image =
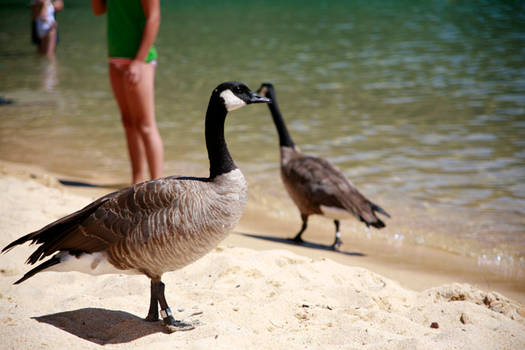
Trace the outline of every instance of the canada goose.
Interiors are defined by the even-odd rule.
[[[174,319],[165,298],[164,285],[161,280],[163,273],[181,268],[197,260],[215,247],[237,223],[241,216],[247,197],[247,186],[243,176],[231,157],[224,138],[224,122],[228,112],[252,103],[269,102],[269,99],[257,95],[244,84],[236,82],[225,82],[213,89],[206,114],[205,127],[205,137],[210,165],[210,178],[180,177],[173,176],[145,182],[105,195],[82,209],[50,224],[39,230],[19,238],[4,248],[1,252],[6,252],[15,246],[29,241],[41,245],[27,258],[27,263],[33,264],[52,254],[53,256],[28,272],[14,284],[20,283],[41,271],[79,271],[96,275],[110,273],[144,274],[151,279],[151,295],[147,321],[157,321],[160,313],[169,332],[193,329],[192,325]]]
[[[275,89],[271,83],[263,83],[257,92],[262,96],[268,97],[272,102],[268,105],[279,136],[281,167],[281,177],[287,191],[300,211],[302,222],[302,227],[293,240],[299,243],[303,241],[301,236],[307,227],[308,216],[315,214],[322,215],[334,219],[336,233],[332,249],[337,250],[341,244],[339,228],[340,224],[339,220],[354,216],[367,225],[379,228],[385,227],[385,223],[374,214],[378,212],[388,217],[391,217],[386,211],[363,196],[340,171],[324,159],[303,154],[291,139],[277,104],[275,96]]]

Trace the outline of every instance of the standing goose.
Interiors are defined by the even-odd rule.
[[[357,218],[368,226],[379,228],[385,227],[384,222],[377,217],[375,212],[391,217],[386,211],[363,196],[340,171],[324,159],[303,154],[295,145],[291,138],[276,102],[274,86],[270,83],[263,83],[257,92],[271,100],[268,105],[279,136],[281,167],[281,178],[290,196],[300,211],[302,222],[302,227],[293,240],[299,243],[303,241],[301,237],[307,226],[308,216],[315,214],[322,215],[334,219],[335,229],[335,240],[331,248],[337,250],[341,244],[339,228],[340,224],[339,220],[353,216]]]
[[[28,264],[33,264],[52,254],[53,256],[28,272],[14,284],[20,283],[41,271],[79,271],[95,275],[110,273],[144,274],[151,279],[151,295],[147,321],[157,321],[160,313],[169,332],[192,329],[192,325],[174,319],[165,298],[164,285],[161,280],[163,273],[179,269],[197,260],[217,246],[240,219],[247,198],[247,186],[243,176],[231,157],[224,138],[224,122],[228,112],[251,103],[270,102],[267,98],[258,96],[242,83],[227,82],[221,84],[212,92],[206,114],[205,127],[205,136],[210,166],[210,178],[180,177],[173,176],[141,183],[104,196],[78,211],[54,222],[9,244],[1,252],[5,252],[17,245],[30,241],[40,245],[27,259]]]

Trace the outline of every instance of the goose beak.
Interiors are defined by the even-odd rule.
[[[249,99],[247,102],[248,104],[257,103],[270,103],[271,101],[271,100],[265,97],[261,96],[257,94],[252,91],[250,91],[250,94]]]

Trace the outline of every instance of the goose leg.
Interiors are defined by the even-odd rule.
[[[297,243],[302,243],[303,241],[301,237],[301,236],[306,229],[307,227],[308,215],[302,214],[301,213],[302,225],[302,226],[300,230],[297,234],[292,240],[296,242]]]
[[[159,319],[158,306],[158,283],[156,283],[152,280],[151,279],[150,304],[148,314],[145,319],[146,321],[153,322],[157,321]]]
[[[160,308],[160,316],[162,317],[164,325],[165,325],[169,333],[180,331],[185,331],[194,329],[194,325],[185,322],[174,319],[171,311],[166,301],[164,293],[165,287],[164,283],[159,281],[157,282],[151,282],[156,284],[157,297]]]
[[[335,228],[336,228],[335,239],[334,244],[333,242],[332,249],[334,250],[338,250],[342,242],[340,238],[340,229],[339,231],[340,224],[339,220],[334,220]]]

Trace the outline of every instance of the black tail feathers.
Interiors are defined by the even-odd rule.
[[[370,223],[370,225],[378,229],[384,228],[386,226],[384,222],[380,219],[378,217],[376,222]]]
[[[50,255],[61,249],[60,245],[68,236],[72,232],[87,218],[110,198],[106,196],[92,203],[80,210],[51,223],[39,230],[26,235],[14,241],[1,250],[3,254],[15,246],[31,241],[31,244],[37,244],[41,245],[28,257],[26,263],[30,264],[34,264],[45,257]]]
[[[23,244],[24,243],[31,239],[32,239],[32,237],[33,233],[29,234],[28,234],[12,242],[8,245],[2,249],[1,253],[5,253],[7,252],[17,245]]]
[[[373,221],[369,221],[365,220],[362,216],[359,217],[361,221],[365,223],[367,227],[371,226],[376,228],[379,229],[386,227],[386,224],[380,219],[376,216],[376,212],[381,214],[389,218],[391,217],[384,209],[377,205],[369,201],[368,202],[368,203],[373,214],[373,216],[375,220]]]
[[[369,202],[370,205],[373,212],[377,212],[389,218],[391,217],[384,209],[377,205],[371,202]],[[384,224],[383,225],[384,227]]]
[[[26,273],[23,277],[16,281],[14,284],[18,284],[33,276],[37,273],[46,269],[52,266],[56,265],[60,263],[60,259],[55,256],[40,264]]]
[[[375,216],[376,220],[373,222],[366,221],[364,218],[360,217],[359,220],[366,224],[367,227],[371,227],[370,226],[380,229],[386,226],[384,222],[380,219],[376,217]]]

